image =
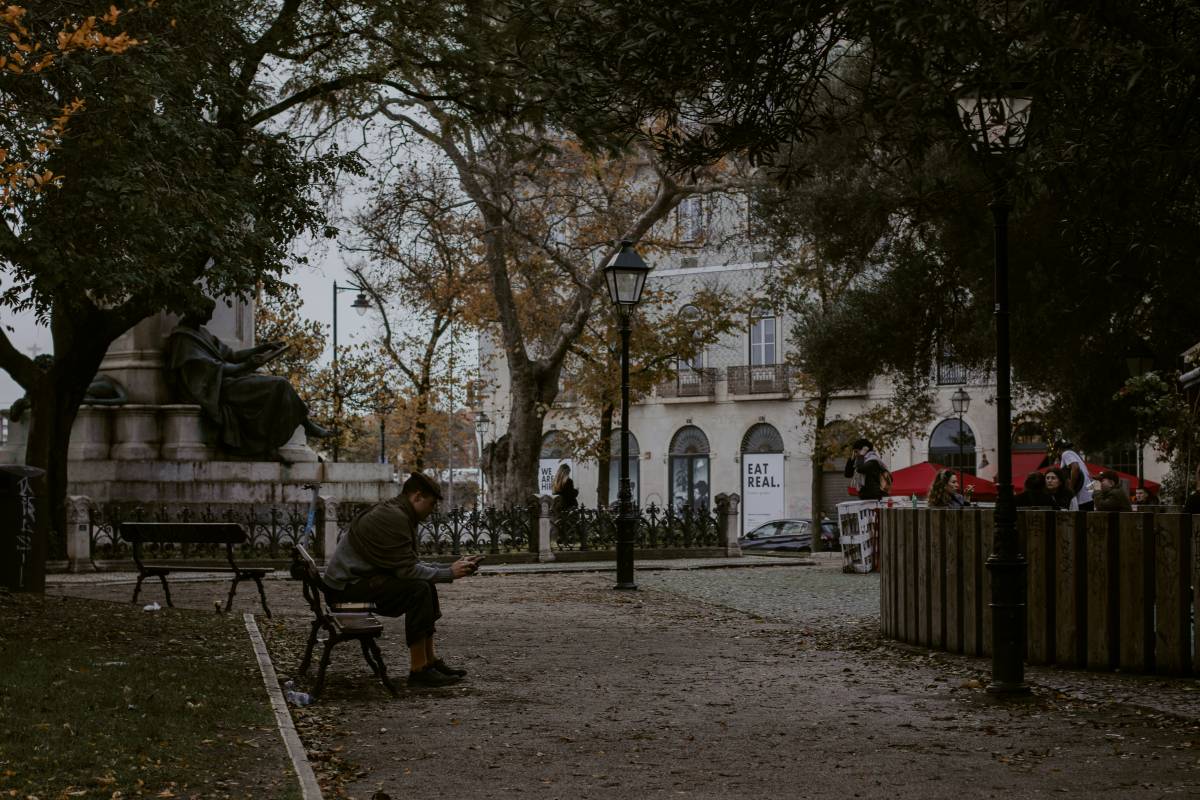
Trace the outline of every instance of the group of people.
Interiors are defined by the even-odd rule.
[[[1024,489],[1016,498],[1017,507],[1043,507],[1062,510],[1132,511],[1135,503],[1140,508],[1158,504],[1158,498],[1146,487],[1137,487],[1132,502],[1116,471],[1102,470],[1093,480],[1083,459],[1068,439],[1059,439],[1055,444],[1060,462],[1046,470],[1030,473],[1024,480]],[[849,478],[860,499],[880,499],[889,496],[890,472],[868,439],[858,439],[852,446],[853,451],[845,466],[844,475]],[[927,493],[927,506],[931,508],[962,508],[970,505],[969,489],[965,494],[957,470],[942,468],[936,473]],[[1200,469],[1197,469],[1195,490],[1187,500],[1194,508],[1185,507],[1185,513],[1200,513]]]

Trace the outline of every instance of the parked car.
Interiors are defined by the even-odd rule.
[[[812,524],[810,519],[783,519],[768,522],[755,528],[739,538],[739,546],[744,550],[812,550]],[[833,549],[838,539],[837,524],[825,518],[821,523],[822,549]]]

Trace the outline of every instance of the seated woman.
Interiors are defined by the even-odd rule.
[[[219,427],[221,445],[234,454],[252,457],[277,457],[279,448],[289,440],[298,426],[302,426],[309,437],[328,437],[331,433],[310,420],[307,407],[286,378],[255,373],[270,359],[270,352],[280,348],[273,342],[238,351],[232,350],[204,327],[211,318],[216,302],[207,298],[193,312],[186,315],[169,337],[165,357],[168,380],[182,397],[200,405],[204,416]]]
[[[1047,489],[1046,476],[1039,472],[1032,472],[1027,475],[1024,481],[1024,491],[1015,498],[1017,506],[1031,508],[1036,507],[1055,508],[1055,501]]]
[[[1066,471],[1060,467],[1052,467],[1045,472],[1045,484],[1047,492],[1051,499],[1051,507],[1057,510],[1077,510],[1077,505],[1074,494],[1069,487],[1069,477]]]
[[[966,507],[969,503],[959,491],[959,480],[958,475],[954,470],[942,469],[935,476],[929,489],[927,504],[929,508],[950,508],[954,509]]]

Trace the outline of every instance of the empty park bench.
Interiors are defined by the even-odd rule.
[[[301,581],[303,594],[314,616],[304,656],[298,670],[299,675],[307,674],[320,633],[325,633],[324,644],[315,685],[311,694],[316,698],[323,689],[326,672],[334,646],[343,641],[355,640],[359,642],[364,659],[391,694],[396,695],[396,690],[388,676],[377,640],[383,632],[382,622],[372,613],[372,606],[368,603],[330,604],[325,595],[326,588],[317,564],[302,546],[293,547],[292,577]]]
[[[233,575],[225,610],[229,612],[239,583],[244,580],[253,580],[258,589],[266,617],[271,617],[262,581],[262,577],[273,570],[269,567],[248,567],[237,565],[234,556],[234,547],[245,543],[247,538],[245,530],[241,524],[226,522],[202,522],[184,523],[162,522],[123,522],[118,527],[120,537],[132,545],[134,560],[138,570],[138,577],[132,600],[136,604],[144,580],[148,577],[157,577],[161,581],[168,607],[173,607],[166,577],[173,572],[191,572],[196,573],[227,572]],[[143,557],[143,544],[212,545],[225,545],[228,566],[185,563],[167,558],[148,563]]]

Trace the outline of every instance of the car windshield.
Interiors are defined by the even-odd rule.
[[[785,535],[795,535],[807,533],[809,532],[809,525],[807,522],[795,521],[784,523],[781,532]]]

